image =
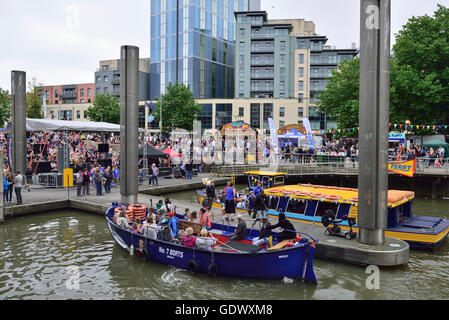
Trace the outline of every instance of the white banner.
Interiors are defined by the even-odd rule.
[[[306,132],[309,145],[308,145],[313,151],[314,149],[314,142],[312,134],[311,126],[308,118],[304,117],[303,119],[303,123],[306,129]]]

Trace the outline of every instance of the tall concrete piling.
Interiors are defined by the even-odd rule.
[[[11,128],[10,132],[12,137],[11,142],[11,168],[13,173],[18,170],[24,175],[26,171],[26,96],[26,73],[22,71],[11,71]]]
[[[388,139],[390,76],[390,19],[391,5],[390,0],[361,0],[361,27],[360,58],[360,98],[359,121],[360,125],[359,138],[359,162],[358,185],[359,191],[358,200],[358,223],[360,228],[359,241],[364,244],[375,245],[383,244],[385,240],[385,230],[387,226],[388,178],[387,166],[388,160]]]
[[[139,59],[139,48],[132,46],[121,46],[121,62],[120,70],[121,74],[120,103],[120,118],[121,134],[120,157],[120,181],[121,203],[125,205],[133,204],[137,202],[138,186],[138,93],[139,81],[138,77]]]

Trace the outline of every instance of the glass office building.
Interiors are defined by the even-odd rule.
[[[165,91],[167,84],[176,82],[189,84],[195,98],[234,98],[235,32],[235,22],[234,11],[248,11],[248,0],[151,0],[150,8],[151,14],[151,40],[150,44],[151,54],[151,67],[150,96],[159,98]]]

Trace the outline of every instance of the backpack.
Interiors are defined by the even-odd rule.
[[[172,233],[170,228],[167,224],[166,226],[164,226],[158,235],[158,239],[162,241],[171,242],[172,240]]]

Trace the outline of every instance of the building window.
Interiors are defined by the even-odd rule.
[[[84,97],[84,89],[80,89],[80,96],[83,97]]]
[[[239,98],[244,98],[244,94],[243,93],[239,93]]]
[[[244,109],[245,108],[241,107],[239,109],[239,117],[244,117]]]
[[[91,90],[92,89],[88,88],[87,93],[87,94],[90,98],[91,94]]]
[[[298,91],[303,91],[304,89],[304,82],[302,81],[298,81]]]
[[[244,91],[244,81],[240,81],[239,84],[239,91]]]
[[[58,90],[55,90],[55,98],[58,98],[59,96]]]
[[[82,99],[81,98],[80,103],[84,103],[84,99]]]
[[[298,70],[298,76],[299,78],[303,78],[304,76],[304,69],[303,67],[299,67]]]
[[[286,62],[286,55],[285,54],[281,54],[280,57],[280,62],[281,64],[285,64]]]
[[[280,117],[284,117],[285,115],[285,107],[280,107],[279,111],[279,115]]]
[[[298,117],[303,117],[303,107],[298,107]]]
[[[285,94],[284,93],[280,93],[280,98],[285,98]]]
[[[103,65],[102,68],[103,71],[105,71],[109,70],[109,65]]]
[[[240,42],[239,47],[239,49],[243,51],[245,48],[245,42]]]
[[[104,81],[105,83],[109,82],[109,79],[107,75],[105,76],[104,77]]]
[[[285,89],[285,82],[284,81],[280,81],[280,85],[279,90],[284,91]]]
[[[279,121],[279,129],[283,128],[285,126],[285,122],[283,121]]]
[[[241,37],[245,37],[245,28],[240,28],[240,34],[239,32],[240,36]]]
[[[286,49],[286,41],[281,41],[280,44],[280,49],[281,51],[285,51]]]
[[[299,54],[299,58],[298,63],[300,64],[304,64],[304,54]]]
[[[91,99],[88,99],[88,103],[91,103]]]
[[[108,93],[108,89],[109,88],[105,87],[103,93],[106,93],[104,94]]]
[[[298,101],[299,103],[303,103],[304,101],[304,96],[301,92],[299,95],[298,93]]]
[[[84,109],[83,114],[84,119],[87,119],[87,111],[85,110]]]
[[[101,89],[100,88],[96,88],[96,93],[98,93],[96,94],[101,93]]]
[[[96,81],[96,82],[100,82],[101,81],[101,77],[99,76],[97,76]]]
[[[80,119],[81,115],[81,113],[79,109],[77,112],[77,119]]]

